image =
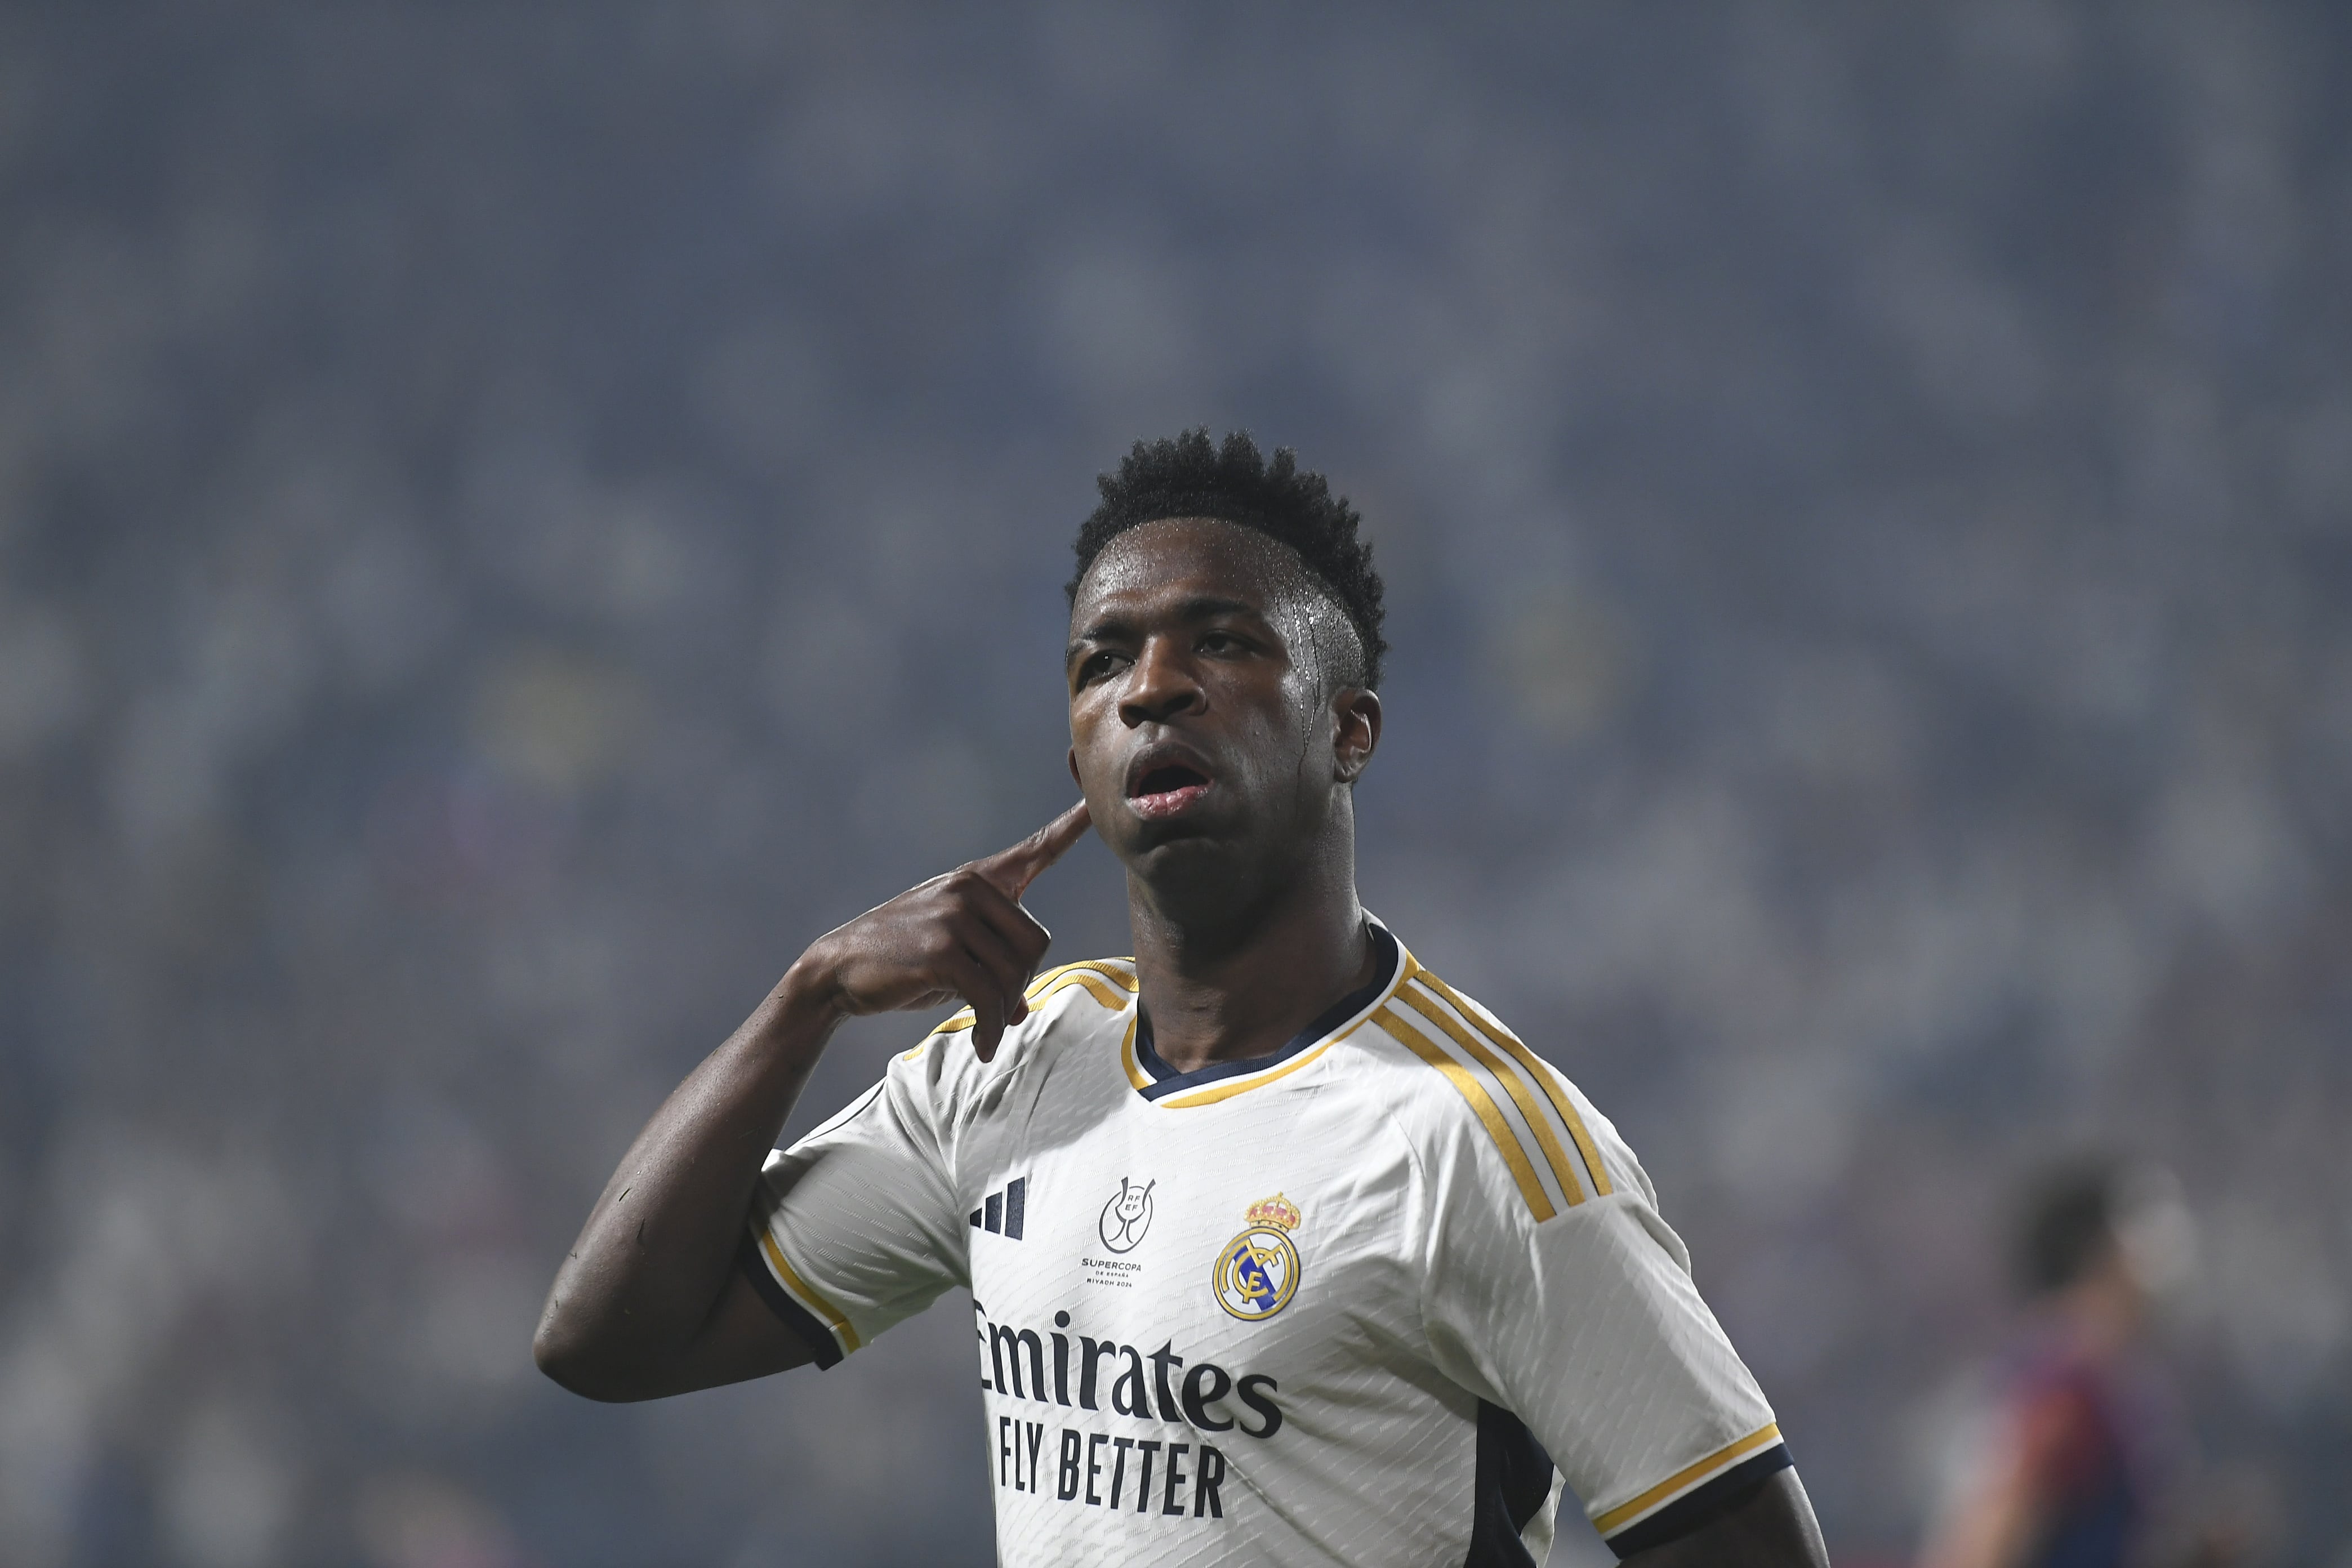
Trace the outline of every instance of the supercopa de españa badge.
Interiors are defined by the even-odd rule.
[[[1245,1321],[1261,1321],[1280,1312],[1294,1296],[1303,1271],[1300,1258],[1290,1234],[1303,1223],[1299,1208],[1279,1194],[1251,1205],[1244,1215],[1249,1226],[1227,1243],[1219,1255],[1213,1270],[1213,1289],[1221,1306],[1232,1316]]]

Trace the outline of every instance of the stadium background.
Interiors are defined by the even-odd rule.
[[[751,1],[670,5],[8,7],[0,28],[0,1559],[48,1565],[984,1563],[991,1554],[968,1328],[950,1304],[832,1373],[632,1410],[587,1405],[536,1377],[525,1347],[551,1267],[636,1121],[818,929],[1035,824],[1066,798],[1056,665],[1067,535],[1129,440],[1200,422],[1294,445],[1364,507],[1393,605],[1388,742],[1362,799],[1367,900],[1588,1087],[1643,1152],[1711,1297],[1776,1399],[1842,1564],[1897,1562],[1910,1547],[1963,1374],[2001,1335],[2000,1205],[2035,1159],[2097,1139],[2169,1161],[2202,1226],[2201,1268],[2170,1336],[2208,1449],[2268,1517],[2276,1563],[2352,1563],[2352,12],[2325,5],[1603,7],[799,8]],[[1126,949],[1113,867],[1090,843],[1036,891],[1064,955]],[[845,1038],[799,1123],[864,1082],[912,1020]]]

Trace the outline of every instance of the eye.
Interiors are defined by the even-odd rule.
[[[1231,653],[1244,651],[1246,646],[1241,638],[1227,631],[1213,630],[1203,634],[1199,645],[1202,652],[1213,654]]]
[[[1081,686],[1090,684],[1109,675],[1121,664],[1126,661],[1126,656],[1113,649],[1098,649],[1084,658],[1079,665],[1076,677],[1077,684]]]

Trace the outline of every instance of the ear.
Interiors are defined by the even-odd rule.
[[[1333,697],[1334,735],[1334,778],[1339,783],[1352,785],[1367,767],[1379,743],[1382,721],[1381,702],[1375,692],[1361,688],[1344,688]]]

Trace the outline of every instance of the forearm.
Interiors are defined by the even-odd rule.
[[[533,1346],[539,1365],[560,1383],[595,1398],[631,1398],[666,1391],[688,1360],[731,1281],[754,1189],[764,1161],[839,1018],[824,989],[797,964],[746,1022],[688,1077],[657,1110],[625,1153],[557,1274]]]
[[[751,1016],[670,1095],[625,1154],[556,1277],[533,1346],[540,1368],[571,1390],[604,1401],[648,1398],[765,1374],[807,1362],[812,1353],[735,1269],[761,1169],[835,1026],[845,1017],[929,1007],[960,997],[974,1008],[973,1051],[988,1060],[1006,1027],[1026,1016],[1023,988],[1050,938],[1017,901],[1027,884],[1087,829],[1083,801],[1019,844],[923,883],[817,939]]]

